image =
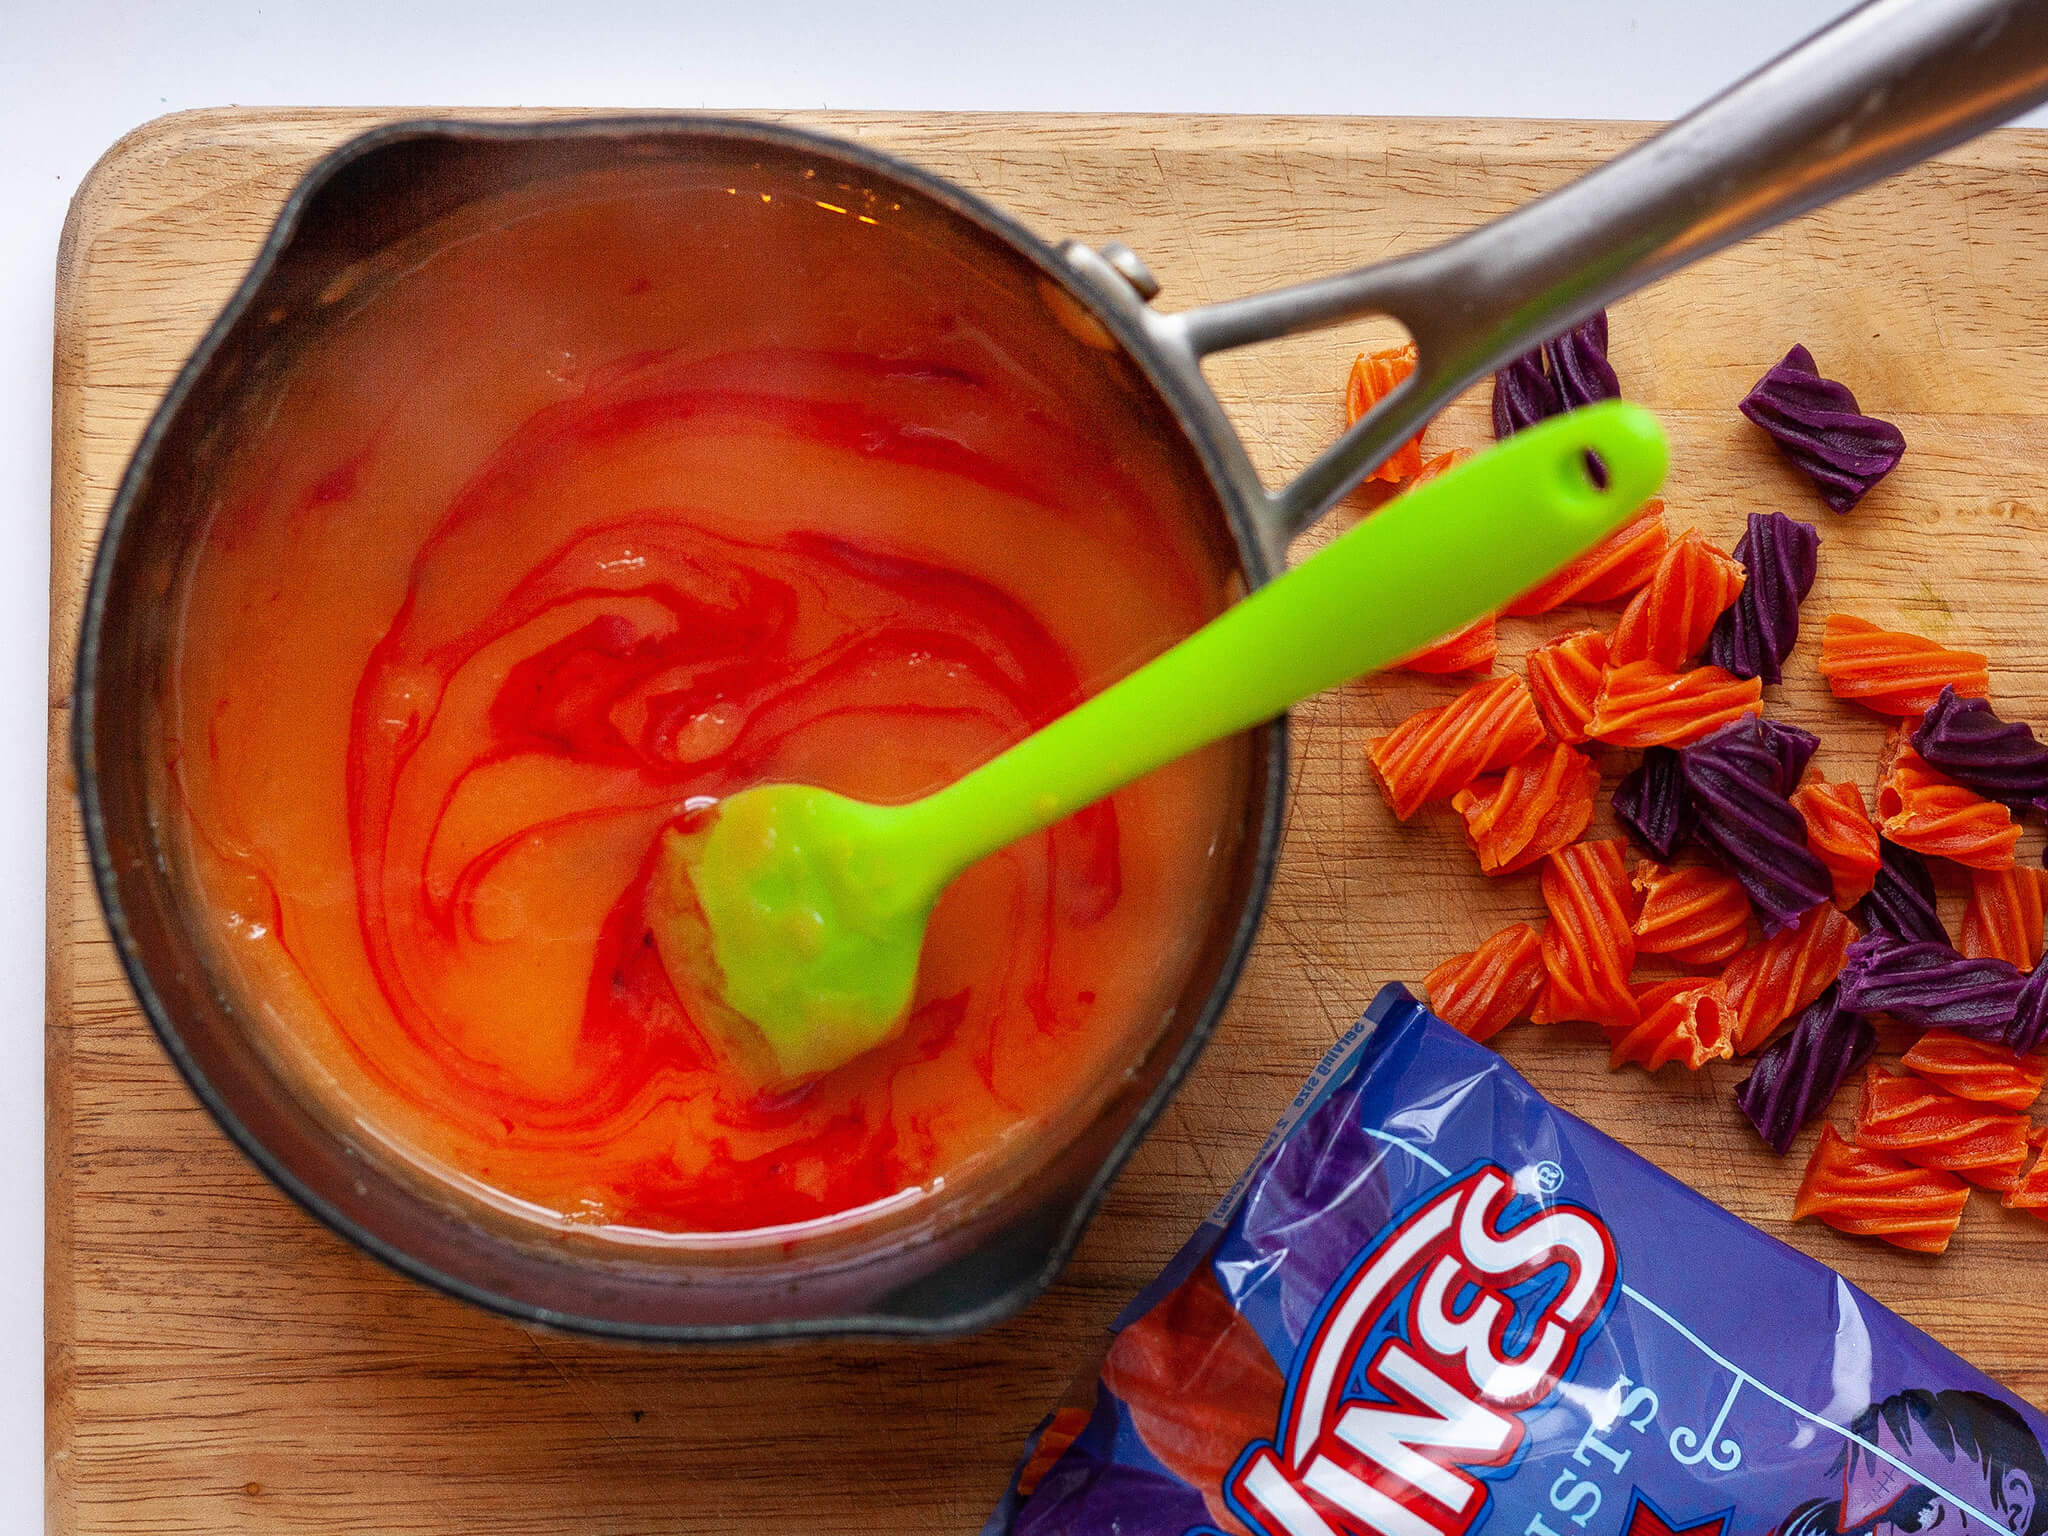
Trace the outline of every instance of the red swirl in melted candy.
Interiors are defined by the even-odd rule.
[[[310,419],[278,428],[309,475],[290,497],[253,485],[198,575],[186,625],[185,719],[204,719],[205,764],[182,775],[220,903],[235,904],[224,869],[253,870],[270,893],[271,921],[227,927],[277,947],[323,1008],[373,1118],[388,1106],[398,1139],[513,1197],[571,1217],[669,1232],[722,1232],[810,1222],[916,1190],[1047,1122],[1145,1036],[1206,896],[1171,888],[1216,836],[1190,791],[1221,780],[1198,759],[970,870],[934,916],[912,1022],[894,1043],[789,1095],[762,1097],[725,1077],[657,958],[642,905],[660,831],[695,806],[755,783],[796,780],[881,800],[926,793],[1052,717],[1197,618],[1216,596],[1159,551],[1137,550],[1153,584],[1089,634],[1072,601],[1024,589],[1031,554],[989,507],[1033,508],[1064,530],[1045,553],[1070,554],[1104,504],[1142,522],[1122,472],[962,369],[817,353],[766,354],[702,363],[644,354],[594,374],[577,393],[524,415],[394,559],[385,542],[350,543],[405,482],[404,447],[382,424],[360,439]],[[383,601],[346,595],[354,559]],[[304,728],[304,769],[293,784],[291,734]],[[333,886],[345,846],[347,899]]]

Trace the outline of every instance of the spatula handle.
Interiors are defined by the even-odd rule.
[[[1652,415],[1631,403],[1606,402],[1530,428],[1394,501],[1179,644],[964,778],[907,810],[902,834],[953,870],[1086,806],[1164,763],[1277,715],[1302,698],[1395,661],[1503,605],[1605,536],[1660,487],[1666,467],[1666,443]],[[1605,470],[1603,486],[1589,469],[1587,453],[1597,453]]]

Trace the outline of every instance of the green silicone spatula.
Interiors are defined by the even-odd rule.
[[[1653,416],[1636,406],[1609,401],[1531,428],[1395,500],[1174,647],[949,786],[910,804],[876,805],[800,784],[762,785],[733,794],[687,827],[665,833],[649,904],[656,942],[671,976],[728,1057],[762,1086],[790,1082],[835,1068],[891,1037],[911,1003],[927,919],[944,888],[973,861],[1052,824],[1182,754],[1271,718],[1302,698],[1395,661],[1505,603],[1599,540],[1661,486],[1667,448]],[[1605,465],[1604,484],[1587,463],[1590,451]]]

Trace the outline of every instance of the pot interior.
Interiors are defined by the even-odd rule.
[[[97,574],[82,652],[80,774],[103,897],[150,1017],[208,1106],[283,1186],[372,1251],[470,1298],[549,1322],[654,1338],[782,1328],[960,1326],[1016,1303],[1051,1272],[1104,1178],[1185,1067],[1228,992],[1264,892],[1280,786],[1277,730],[1212,747],[967,873],[935,913],[917,1004],[898,1042],[791,1095],[748,1094],[726,1079],[657,961],[641,898],[665,826],[748,782],[794,779],[891,801],[927,793],[1195,628],[1241,589],[1239,550],[1194,449],[1139,370],[1031,240],[941,184],[801,135],[706,122],[394,133],[341,154],[296,197],[283,232],[164,406],[123,488]]]

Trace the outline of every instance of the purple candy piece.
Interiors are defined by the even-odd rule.
[[[1952,685],[1945,685],[1936,703],[1926,713],[1912,735],[1912,745],[1931,766],[1978,793],[2002,803],[2017,812],[2032,806],[2048,804],[2048,750],[2025,723],[2002,721],[1984,699],[1958,697]]]
[[[1557,388],[1543,369],[1541,348],[1512,361],[1495,375],[1492,403],[1492,423],[1496,440],[1503,439],[1524,428],[1560,413],[1563,407]]]
[[[1795,646],[1799,632],[1799,608],[1815,581],[1820,537],[1815,527],[1774,512],[1750,514],[1747,531],[1734,550],[1734,558],[1745,568],[1746,582],[1736,601],[1719,617],[1707,641],[1707,661],[1740,678],[1760,677],[1769,684],[1781,683],[1783,663]]]
[[[2011,1033],[2024,984],[2020,971],[2004,959],[1964,957],[1945,944],[1900,939],[1884,932],[1870,932],[1852,943],[1839,982],[1841,1004],[1855,1013],[1887,1012],[1906,1025],[1921,1029],[1944,1028],[1982,1040],[2004,1042]]]
[[[1746,417],[1769,433],[1786,455],[1815,482],[1825,503],[1838,513],[1846,512],[1899,462],[1906,445],[1897,426],[1860,413],[1853,393],[1844,385],[1821,377],[1810,351],[1797,344],[1753,388],[1738,407]]]
[[[1775,788],[1788,797],[1796,788],[1819,743],[1817,735],[1792,725],[1762,717],[1752,717],[1759,736],[1768,745],[1778,759],[1778,775]]]
[[[1570,409],[1620,395],[1619,382],[1607,358],[1608,327],[1604,310],[1517,358],[1496,373],[1492,401],[1492,423],[1496,440]]]
[[[1921,855],[1880,836],[1880,865],[1871,890],[1858,905],[1857,916],[1867,932],[1887,933],[1899,939],[1947,944],[1950,938],[1939,916],[1931,871]]]
[[[2048,1040],[2048,963],[2044,963],[2028,974],[2023,984],[2013,1019],[2004,1043],[2018,1053],[2026,1054],[2039,1050]]]
[[[1832,880],[1826,868],[1807,846],[1804,818],[1789,801],[1786,774],[1791,754],[1784,732],[1769,730],[1757,716],[1745,716],[1679,751],[1681,771],[1697,817],[1697,837],[1731,870],[1749,895],[1767,935],[1796,925],[1801,917],[1832,894]]]
[[[1756,1059],[1752,1074],[1734,1089],[1738,1105],[1772,1151],[1785,1156],[1801,1128],[1824,1110],[1846,1077],[1867,1062],[1876,1047],[1876,1031],[1863,1015],[1841,1008],[1836,987],[1831,986],[1797,1016],[1791,1031],[1767,1047]]]
[[[1566,410],[1620,396],[1620,385],[1607,356],[1607,324],[1604,310],[1548,342],[1545,350],[1552,380]]]
[[[1641,764],[1623,777],[1612,795],[1613,809],[1628,834],[1661,861],[1669,862],[1694,828],[1695,818],[1691,800],[1686,790],[1677,749],[1654,745],[1646,750]]]

